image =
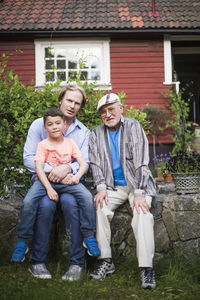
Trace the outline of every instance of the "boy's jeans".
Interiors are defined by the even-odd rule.
[[[63,193],[67,193],[72,194],[75,198],[79,207],[80,211],[80,227],[83,237],[89,237],[94,235],[95,227],[95,211],[93,199],[92,195],[82,183],[75,185],[68,185],[56,183],[51,183],[53,188],[59,193],[57,194]],[[23,200],[20,212],[17,232],[19,240],[28,241],[32,238],[33,234],[33,228],[36,218],[37,210],[39,206],[39,202],[43,196],[47,194],[45,188],[40,180],[36,180],[31,187]]]
[[[31,264],[41,264],[46,262],[49,246],[49,241],[54,215],[56,210],[57,202],[50,200],[48,196],[44,196],[39,202],[39,208],[37,214],[36,221],[34,227],[34,232],[32,242],[31,260]],[[67,234],[69,235],[69,255],[70,265],[78,265],[84,267],[85,260],[84,262],[85,249],[82,244],[83,238],[80,230],[79,209],[75,199],[72,195],[64,193],[59,196],[59,201],[63,215],[64,216]]]

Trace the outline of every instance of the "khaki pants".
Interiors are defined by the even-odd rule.
[[[103,209],[98,206],[96,217],[96,236],[101,253],[100,258],[112,258],[111,249],[111,234],[110,223],[114,215],[114,211],[128,199],[131,206],[133,201],[133,196],[130,192],[128,186],[116,186],[117,191],[107,190],[108,196],[108,205],[106,205],[104,201]],[[137,255],[139,267],[152,267],[153,263],[154,249],[154,233],[153,229],[154,223],[153,214],[149,213],[144,214],[140,208],[140,214],[137,213],[136,209],[134,209],[133,216],[131,224],[135,236],[137,248]],[[146,200],[150,208],[152,199],[150,196],[146,196]]]

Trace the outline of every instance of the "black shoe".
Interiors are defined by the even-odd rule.
[[[141,282],[142,280],[141,288],[146,289],[151,289],[156,287],[155,276],[155,272],[152,268],[148,267],[150,268],[144,268],[141,272]]]
[[[115,267],[113,263],[111,261],[110,263],[104,260],[100,260],[97,264],[96,268],[95,269],[91,274],[90,272],[90,277],[96,279],[96,280],[100,280],[104,279],[107,275],[114,272],[115,271]]]

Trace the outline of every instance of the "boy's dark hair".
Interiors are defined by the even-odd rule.
[[[65,116],[60,109],[56,108],[50,108],[48,109],[44,112],[43,117],[44,125],[46,121],[48,116],[53,117],[59,116],[64,120],[65,120]]]

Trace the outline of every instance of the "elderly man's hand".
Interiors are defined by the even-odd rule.
[[[105,201],[106,205],[108,204],[108,200],[107,191],[105,190],[101,190],[103,191],[100,191],[95,195],[94,200],[96,208],[97,210],[98,208],[98,206],[99,204],[102,209],[103,205],[103,201]]]
[[[132,210],[134,210],[135,207],[138,214],[140,213],[140,209],[144,212],[142,213],[146,213],[149,212],[149,208],[150,209],[144,196],[135,196],[134,199],[132,206]]]
[[[48,179],[52,182],[58,183],[62,181],[62,179],[66,177],[67,175],[68,174],[72,172],[72,170],[70,166],[68,165],[60,165],[58,166],[53,168],[49,174],[48,177]]]

